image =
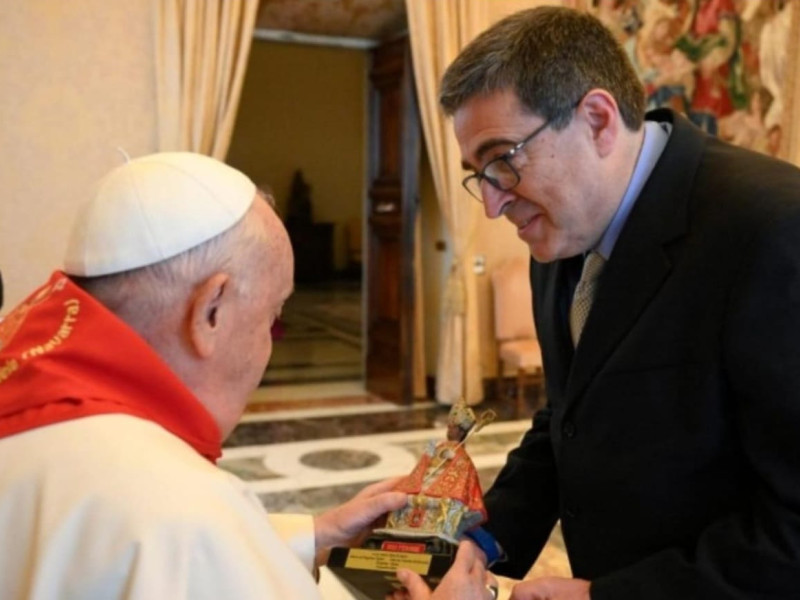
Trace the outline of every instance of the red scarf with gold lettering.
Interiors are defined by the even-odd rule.
[[[0,322],[0,438],[55,423],[94,415],[120,413],[136,416],[156,423],[188,443],[201,455],[213,462],[221,455],[221,435],[217,425],[202,404],[140,336],[62,273],[56,270],[47,283],[32,294]]]

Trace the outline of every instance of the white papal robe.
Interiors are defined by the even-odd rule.
[[[313,519],[305,515],[268,515],[256,497],[245,489],[241,480],[211,464],[187,443],[152,422],[120,413],[86,417],[32,429],[0,440],[0,530],[3,539],[0,554],[0,596],[4,600],[212,600],[252,600],[320,598],[312,572],[314,555]]]

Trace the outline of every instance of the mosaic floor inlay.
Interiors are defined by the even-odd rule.
[[[287,510],[289,504],[306,512],[316,512],[334,506],[338,500],[322,504],[306,505],[307,491],[324,488],[335,494],[334,488],[357,483],[360,487],[381,479],[410,473],[429,440],[444,440],[446,430],[442,428],[357,436],[353,436],[230,448],[225,449],[219,465],[243,478],[252,490],[259,494],[269,510]],[[516,446],[522,434],[529,427],[529,420],[492,424],[469,440],[468,451],[480,473],[482,486],[488,487],[509,451]],[[287,500],[286,492],[291,492],[293,500]],[[320,494],[315,494],[315,501],[319,502]],[[282,494],[273,498],[272,493]]]

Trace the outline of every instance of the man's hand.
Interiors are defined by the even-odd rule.
[[[590,600],[590,582],[585,580],[556,577],[545,577],[519,583],[512,590],[510,600]]]
[[[380,518],[390,511],[404,507],[408,497],[404,492],[391,491],[402,479],[398,477],[373,484],[366,487],[349,501],[314,518],[315,540],[317,550],[316,565],[325,564],[331,546],[356,546],[364,540]]]
[[[453,564],[433,593],[419,574],[407,569],[398,569],[397,576],[406,589],[394,593],[387,598],[394,600],[493,600],[497,596],[488,587],[493,586],[497,590],[497,581],[491,574],[486,572],[482,558],[481,553],[471,541],[461,541]]]

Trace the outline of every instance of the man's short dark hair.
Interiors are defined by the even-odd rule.
[[[508,16],[491,27],[466,46],[443,75],[439,102],[447,114],[452,115],[472,97],[509,89],[516,93],[525,108],[547,120],[558,130],[570,122],[573,107],[591,88],[603,88],[616,99],[623,121],[630,130],[638,130],[643,121],[645,102],[644,90],[632,65],[625,52],[609,30],[588,13],[566,8],[549,6],[522,11]]]

